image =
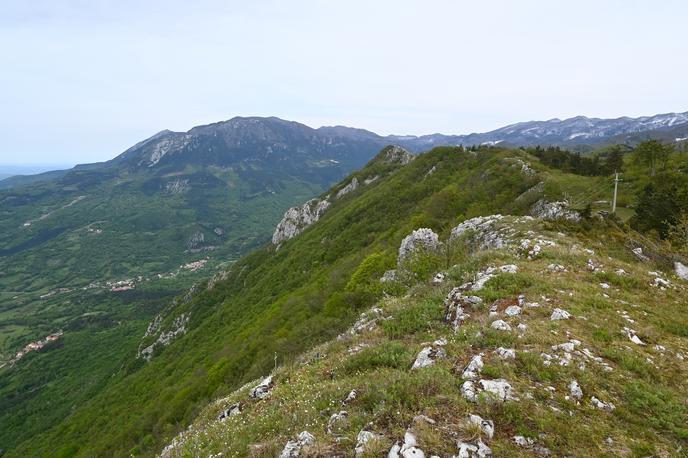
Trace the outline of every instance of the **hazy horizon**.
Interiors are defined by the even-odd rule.
[[[584,116],[601,118],[634,117],[688,110],[688,96],[680,77],[688,68],[684,56],[683,18],[688,17],[688,3],[673,0],[656,3],[617,0],[565,2],[495,0],[481,3],[443,0],[430,4],[414,0],[367,2],[357,0],[341,4],[304,0],[287,3],[268,0],[253,5],[235,1],[201,0],[192,7],[180,0],[143,2],[102,0],[95,2],[68,0],[62,2],[9,0],[0,5],[0,50],[6,58],[0,78],[0,134],[3,138],[0,162],[44,163],[49,162],[83,163],[107,160],[162,129],[185,131],[194,126],[224,120],[236,116],[276,116],[313,126],[344,125],[368,129],[380,134],[460,134],[489,131],[515,122]]]

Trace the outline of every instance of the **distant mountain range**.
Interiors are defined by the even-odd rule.
[[[603,119],[580,116],[562,120],[532,121],[516,123],[489,132],[458,135],[433,134],[420,136],[406,135],[381,136],[368,130],[341,126],[312,128],[300,123],[272,117],[236,117],[226,121],[195,127],[187,132],[164,130],[133,146],[112,160],[102,163],[76,166],[80,170],[115,166],[175,169],[183,168],[188,161],[199,166],[206,165],[227,166],[241,162],[252,165],[244,170],[259,164],[309,176],[317,169],[316,176],[322,176],[322,166],[341,173],[361,166],[386,144],[397,144],[414,152],[422,152],[441,145],[463,145],[544,146],[555,145],[583,152],[612,143],[635,143],[652,138],[670,142],[685,141],[688,137],[688,112],[632,118]],[[0,189],[61,177],[69,171],[55,171],[33,176],[17,176],[0,181]]]
[[[613,119],[590,118],[579,116],[563,120],[557,119],[522,122],[510,125],[485,133],[474,133],[466,135],[450,135],[436,134],[420,136],[391,136],[387,138],[417,152],[441,145],[457,145],[506,144],[514,146],[556,145],[576,150],[589,150],[593,147],[611,143],[634,143],[651,138],[658,138],[668,141],[684,141],[688,135],[688,112],[660,114],[653,116],[634,118],[624,117]]]

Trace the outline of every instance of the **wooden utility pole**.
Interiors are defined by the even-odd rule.
[[[619,178],[619,173],[615,171],[614,186],[614,190],[612,208],[612,214],[614,214],[616,210],[617,199],[618,185],[619,181],[621,181]]]

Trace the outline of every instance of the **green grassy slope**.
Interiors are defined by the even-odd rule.
[[[259,250],[233,265],[228,278],[209,290],[201,288],[190,300],[179,305],[169,316],[190,312],[189,332],[155,355],[150,363],[134,362],[114,376],[103,391],[50,431],[22,444],[9,452],[9,456],[39,455],[55,451],[86,456],[99,455],[150,454],[192,420],[209,400],[228,393],[247,381],[266,373],[273,366],[275,352],[280,363],[288,362],[313,345],[331,339],[348,326],[360,312],[380,299],[382,291],[369,279],[394,266],[396,250],[402,237],[416,227],[431,227],[444,236],[458,222],[468,217],[499,212],[519,214],[526,212],[537,195],[520,196],[543,177],[536,175],[525,175],[513,158],[522,152],[485,149],[477,153],[451,148],[440,148],[421,156],[389,177],[381,179],[335,202],[318,223],[276,251],[272,247]],[[558,188],[545,186],[545,193],[557,198]],[[367,280],[351,283],[352,276]],[[361,266],[362,261],[375,253],[373,257]]]
[[[9,449],[58,423],[99,392],[132,357],[150,320],[179,293],[269,239],[272,229],[287,208],[320,193],[324,184],[258,170],[239,174],[227,168],[190,166],[170,176],[147,170],[96,169],[75,171],[58,179],[0,192],[0,449]],[[57,346],[29,354],[14,365],[8,363],[23,346],[60,330],[66,333]],[[105,283],[137,278],[135,291],[113,293]],[[179,269],[180,265],[209,258],[205,267],[195,272]],[[188,180],[187,189],[173,193],[166,185],[177,180]],[[204,241],[193,248],[188,244],[194,234],[203,234]]]
[[[682,456],[688,441],[688,383],[685,377],[688,365],[687,283],[660,269],[664,266],[638,262],[626,244],[628,236],[612,223],[599,222],[585,231],[576,225],[506,219],[502,225],[513,229],[514,246],[496,250],[479,250],[463,239],[446,255],[452,267],[447,269],[435,258],[420,256],[411,267],[425,273],[408,281],[406,290],[376,302],[380,318],[372,328],[327,342],[273,372],[274,390],[263,400],[250,399],[249,392],[259,379],[208,406],[190,428],[165,451],[164,456],[278,456],[287,442],[304,430],[314,435],[315,442],[303,448],[301,456],[353,456],[362,429],[377,435],[364,448],[361,457],[385,456],[396,441],[403,441],[408,430],[426,455],[457,456],[460,442],[475,445],[480,439],[498,456]],[[474,293],[484,302],[466,310],[470,315],[455,333],[445,319],[445,300],[454,287],[470,281],[488,266],[517,265],[517,273],[499,273]],[[474,402],[462,394],[463,383],[471,377],[463,371],[476,355],[482,355],[482,365],[474,380],[504,380],[512,386],[514,399],[500,401],[482,392]],[[411,369],[418,352],[439,339],[446,339],[445,357],[436,359],[433,366]],[[523,238],[552,241],[534,258],[519,246]],[[494,437],[469,421],[470,414],[493,422]],[[218,421],[220,413],[237,402],[243,406],[240,414]],[[505,306],[517,304],[521,294],[526,302],[519,315],[507,316]],[[550,316],[557,307],[572,313],[570,320],[552,321]],[[665,289],[654,285],[656,276],[647,271],[656,270],[673,284]],[[447,271],[446,281],[438,285],[430,282],[434,269]],[[494,329],[491,324],[500,318],[512,327],[507,331]],[[497,348],[514,349],[513,358],[501,358]],[[632,327],[641,343],[634,343],[624,329]],[[515,442],[516,435],[534,441],[525,447]],[[571,393],[573,380],[581,387],[580,399]],[[330,417],[345,410],[345,418],[332,424]],[[593,398],[615,407],[609,410],[599,408]],[[563,266],[566,271],[552,271],[551,264]],[[353,389],[357,394],[354,400],[344,401]],[[493,304],[499,305],[494,316],[488,311]],[[590,270],[589,259],[599,270]],[[433,423],[421,419],[421,415],[431,418]]]

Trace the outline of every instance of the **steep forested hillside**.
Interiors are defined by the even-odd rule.
[[[527,214],[541,198],[557,199],[565,189],[582,192],[599,179],[567,175],[541,167],[536,160],[519,151],[491,149],[468,151],[458,148],[440,148],[379,175],[376,162],[344,180],[335,190],[343,188],[354,179],[368,183],[334,201],[318,222],[278,248],[266,247],[235,263],[226,275],[213,279],[161,314],[159,332],[170,332],[183,319],[186,333],[176,334],[169,345],[157,348],[149,362],[131,357],[130,363],[115,374],[106,388],[62,423],[9,453],[14,454],[60,452],[64,454],[101,455],[129,453],[155,453],[164,442],[191,421],[209,401],[230,392],[246,382],[268,373],[274,365],[288,363],[313,345],[335,337],[383,296],[378,278],[395,266],[400,239],[417,227],[430,227],[446,239],[452,227],[467,218],[496,213]],[[431,275],[430,267],[451,268],[452,258],[445,258],[414,268],[420,276]],[[402,285],[386,291],[392,295],[406,289]]]
[[[360,132],[344,129],[322,132],[274,118],[239,119],[198,128],[186,133],[163,132],[133,147],[114,160],[47,175],[34,182],[24,181],[0,193],[0,448],[7,449],[57,424],[103,388],[137,350],[149,322],[177,295],[269,240],[274,226],[287,208],[317,195],[376,154],[382,144]]]

